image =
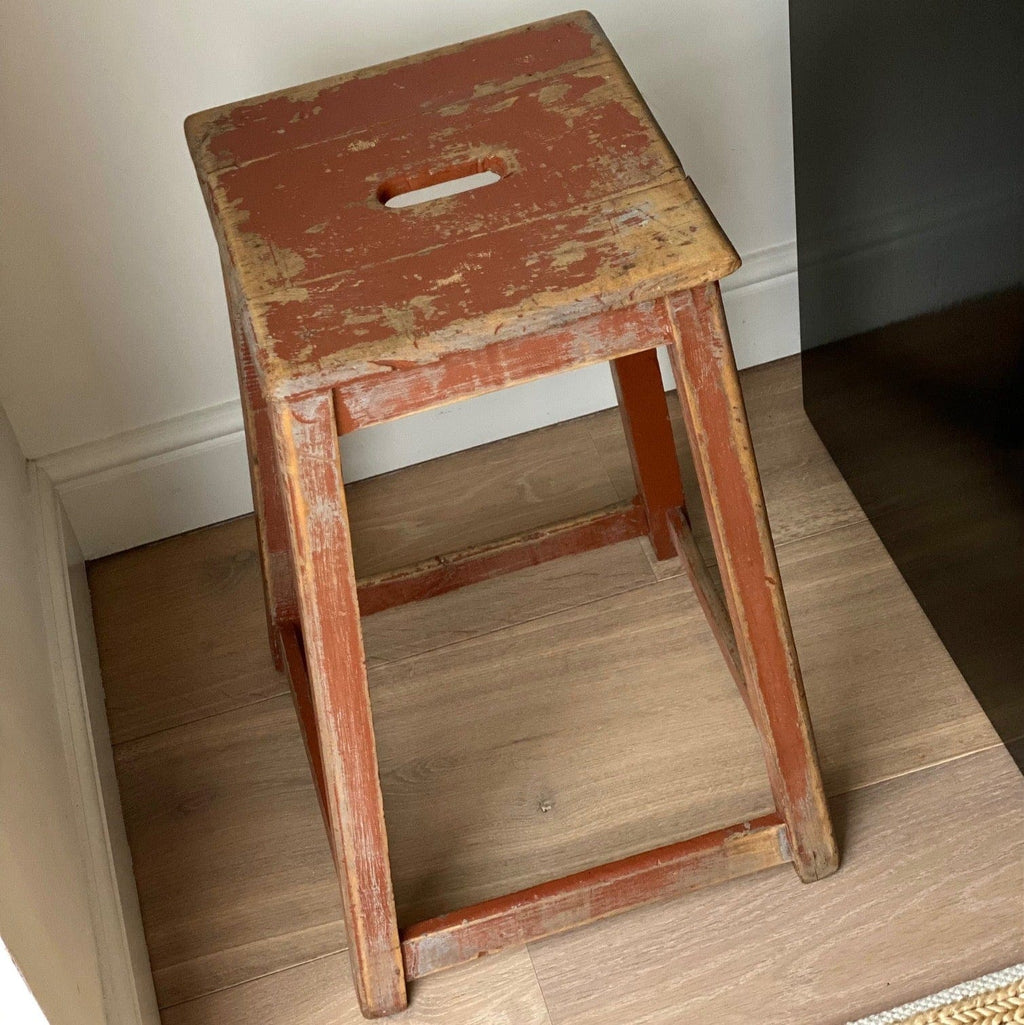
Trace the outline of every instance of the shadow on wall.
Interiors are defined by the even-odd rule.
[[[846,0],[830,5],[790,0],[802,343],[805,406],[817,429],[938,632],[1020,765],[1024,762],[1024,430],[1024,8],[1017,0],[999,0],[981,5],[955,0],[928,3]]]

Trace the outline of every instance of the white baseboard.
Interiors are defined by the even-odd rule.
[[[55,697],[80,842],[89,885],[90,913],[101,978],[106,1025],[159,1025],[159,1017],[114,768],[83,556],[51,481],[37,466],[31,472],[36,506],[41,591],[55,685]]]
[[[94,558],[250,512],[252,507],[240,406],[234,400],[40,458],[37,462],[54,483],[87,558]],[[594,366],[442,408],[412,418],[371,427],[342,439],[347,481],[358,480],[609,407],[616,401],[607,368]],[[722,283],[738,364],[743,367],[771,361],[800,351],[795,241],[748,254],[741,269]]]

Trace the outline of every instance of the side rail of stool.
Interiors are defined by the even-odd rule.
[[[358,596],[361,615],[368,616],[391,607],[432,597],[509,572],[648,534],[647,514],[638,498],[598,511],[493,542],[437,556],[415,565],[358,581]]]
[[[420,923],[401,931],[403,957],[407,979],[415,979],[502,949],[546,937],[643,905],[790,862],[786,825],[778,815],[770,815],[681,842],[658,848],[487,901]]]

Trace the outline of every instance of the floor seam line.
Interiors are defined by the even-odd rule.
[[[307,958],[288,965],[273,969],[228,985],[209,990],[168,1004],[158,1004],[160,1012],[208,998],[214,995],[231,991],[260,980],[274,976],[346,952],[349,948],[346,946]]]
[[[960,753],[923,765],[910,768],[902,772],[898,772],[870,782],[861,783],[846,789],[827,792],[827,798],[831,800],[864,790],[930,771],[960,761],[991,752],[1000,748],[1006,749],[1006,745],[1001,740],[997,739],[983,747]]]
[[[111,741],[111,747],[115,752],[120,748],[148,739],[173,730],[203,722],[216,717],[249,708],[290,695],[291,692],[287,682],[287,678],[282,674],[283,688],[279,693],[272,694],[255,700],[233,705],[195,718],[159,728],[137,736]]]
[[[525,944],[524,946],[544,1008],[547,1021],[550,1025],[555,1025],[555,1020],[551,1013],[551,1009],[532,954],[532,944],[534,940]]]

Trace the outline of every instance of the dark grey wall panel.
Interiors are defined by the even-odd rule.
[[[936,628],[1005,739],[1024,757],[1024,213],[1024,4],[1021,0],[834,0],[790,0],[799,269],[805,405],[817,429]]]

